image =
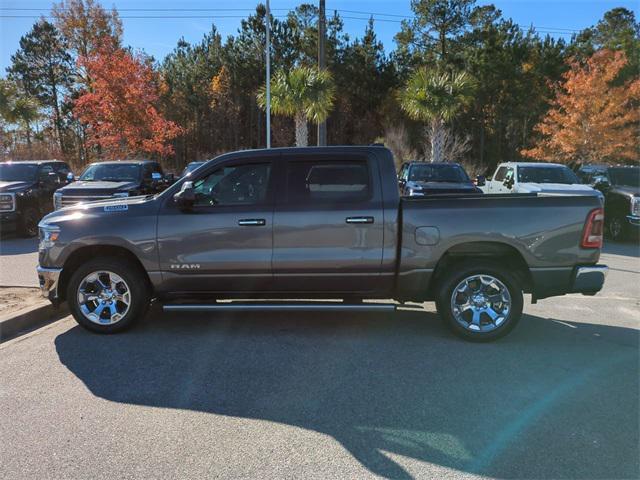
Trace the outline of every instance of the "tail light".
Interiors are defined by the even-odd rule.
[[[583,248],[602,248],[603,243],[604,221],[604,210],[601,208],[597,208],[590,212],[586,220],[582,237],[581,246]]]

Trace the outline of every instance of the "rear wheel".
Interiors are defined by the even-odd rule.
[[[67,289],[67,299],[71,312],[78,323],[85,328],[98,333],[115,333],[130,327],[145,314],[149,304],[150,298],[146,280],[138,267],[118,258],[103,257],[92,260],[83,265],[75,271],[70,280]]]
[[[518,279],[503,267],[488,262],[460,268],[452,268],[451,273],[447,273],[441,278],[436,301],[438,312],[445,323],[455,334],[467,340],[480,342],[494,340],[507,334],[513,329],[521,317],[523,305],[522,287]]]

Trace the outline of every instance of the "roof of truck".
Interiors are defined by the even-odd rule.
[[[26,164],[39,165],[49,163],[65,163],[64,161],[58,160],[52,159],[54,160],[11,160],[0,162],[1,163],[5,164],[9,163],[20,164]]]
[[[537,167],[541,166],[548,167],[568,167],[565,165],[556,163],[538,162],[503,162],[498,165],[499,167],[504,166],[508,166],[513,167],[517,166],[532,167]]]

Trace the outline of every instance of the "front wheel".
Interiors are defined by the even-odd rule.
[[[38,235],[38,223],[41,217],[39,211],[34,207],[27,207],[22,214],[22,217],[20,221],[20,234],[25,237],[34,237]]]
[[[611,240],[618,241],[624,240],[626,232],[625,223],[624,219],[619,216],[614,216],[609,220],[608,225],[607,232]]]
[[[118,258],[104,257],[94,259],[81,266],[72,275],[67,288],[67,300],[72,314],[77,322],[86,329],[99,333],[116,333],[132,326],[138,319],[144,315],[148,307],[150,299],[149,291],[145,277],[138,267]]]
[[[480,342],[494,340],[507,334],[514,328],[522,315],[523,303],[522,287],[518,279],[503,267],[489,263],[458,267],[453,267],[451,272],[440,278],[436,301],[438,312],[447,326],[457,335],[467,340]]]

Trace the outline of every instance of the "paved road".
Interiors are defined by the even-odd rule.
[[[37,275],[35,271],[38,261],[37,248],[38,250],[38,240],[35,238],[22,238],[13,236],[3,235],[0,239],[0,286],[38,286],[38,282]]]
[[[125,335],[96,336],[79,329],[70,318],[0,346],[0,478],[9,478],[347,478],[454,478],[482,476],[506,478],[639,478],[639,396],[640,260],[636,246],[611,244],[602,259],[613,268],[604,290],[598,297],[567,296],[527,306],[522,323],[509,337],[489,345],[468,344],[450,336],[441,326],[429,303],[427,313],[409,310],[391,314],[363,315],[219,314],[207,316],[167,316],[153,312],[143,324]]]

